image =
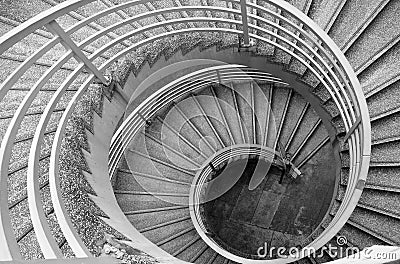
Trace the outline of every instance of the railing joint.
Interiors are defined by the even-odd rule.
[[[81,48],[77,46],[74,42],[62,28],[55,20],[51,20],[46,26],[46,27],[53,35],[58,36],[60,37],[61,41],[60,41],[63,46],[67,49],[71,50],[74,54],[76,58],[84,64],[88,70],[94,74],[96,78],[97,78],[105,85],[109,84],[107,79],[99,70],[87,56],[82,52]]]
[[[361,121],[361,116],[358,116],[355,122],[349,130],[345,136],[343,140],[343,142],[346,142],[354,132],[361,123],[362,119]]]
[[[139,111],[138,113],[137,113],[140,118],[145,122],[147,126],[150,126],[152,122],[144,117]]]
[[[216,170],[215,166],[211,163],[213,162],[210,162],[209,165],[213,172],[217,171]]]

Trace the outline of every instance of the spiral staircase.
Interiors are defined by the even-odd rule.
[[[0,109],[1,160],[0,169],[0,263],[124,263],[122,258],[100,256],[98,242],[106,232],[133,249],[134,263],[347,263],[386,263],[400,259],[399,190],[399,105],[398,101],[400,30],[399,23],[400,2],[395,0],[364,1],[350,0],[259,0],[199,1],[161,0],[36,0],[32,1],[0,1],[0,60],[1,64]],[[270,247],[298,248],[301,254],[262,258],[255,253],[265,243]],[[325,249],[331,245],[345,250],[339,255],[333,255]],[[354,248],[365,249],[355,260],[350,258]],[[315,248],[318,254],[303,253],[304,248]],[[223,175],[237,175],[235,181]],[[208,200],[213,189],[218,194]]]

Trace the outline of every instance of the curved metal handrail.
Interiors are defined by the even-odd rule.
[[[59,88],[46,108],[36,131],[30,153],[28,168],[28,198],[34,226],[41,248],[47,259],[60,255],[49,231],[44,214],[41,208],[37,183],[38,173],[38,159],[45,129],[56,104],[69,86],[82,72],[84,68],[94,70],[86,79],[68,105],[57,130],[51,154],[50,171],[50,182],[52,197],[56,214],[63,232],[77,256],[87,256],[88,252],[73,227],[62,201],[58,178],[58,167],[59,149],[66,124],[78,99],[83,95],[87,88],[96,77],[104,81],[103,72],[121,57],[137,48],[155,40],[181,33],[206,32],[217,32],[233,34],[240,36],[243,32],[236,29],[204,27],[200,27],[171,31],[152,36],[116,53],[97,69],[92,63],[115,45],[122,42],[135,35],[147,32],[159,27],[163,27],[185,22],[189,24],[198,22],[221,23],[239,26],[243,21],[210,17],[192,17],[163,21],[142,27],[118,37],[95,51],[86,58],[75,49],[82,49],[113,30],[138,20],[179,11],[221,12],[225,14],[241,15],[240,10],[220,7],[204,6],[183,6],[150,11],[113,24],[91,35],[75,46],[65,46],[70,49],[54,64],[46,72],[24,99],[16,112],[4,137],[0,149],[3,159],[0,164],[0,201],[5,205],[8,198],[7,189],[8,166],[13,144],[21,122],[31,103],[45,83],[73,56],[83,61]],[[271,10],[256,4],[246,3],[247,7],[266,13],[280,20],[280,24],[251,14],[246,15],[253,20],[270,25],[273,29],[267,30],[252,24],[246,25],[251,29],[273,37],[275,41],[253,34],[249,35],[260,41],[268,43],[283,50],[304,64],[320,81],[330,93],[339,110],[347,132],[353,131],[348,140],[350,156],[350,171],[349,184],[342,204],[331,223],[322,235],[313,242],[316,247],[322,246],[327,237],[332,236],[340,229],[353,210],[361,194],[358,182],[365,180],[368,169],[370,150],[370,128],[368,112],[362,90],[355,74],[345,57],[334,43],[311,19],[282,0],[265,0],[277,9]],[[0,101],[32,65],[59,43],[65,38],[69,39],[71,34],[102,17],[136,5],[151,2],[151,0],[137,0],[109,7],[77,23],[65,31],[55,30],[56,36],[27,58],[0,86]],[[0,54],[4,52],[37,29],[52,23],[58,18],[90,3],[95,0],[69,0],[46,11],[17,27],[0,38]],[[1,206],[0,211],[0,244],[7,246],[0,250],[0,260],[21,259],[18,246],[13,236],[7,207]],[[279,10],[283,10],[297,21],[292,21],[281,15]],[[360,126],[351,131],[356,124],[357,118],[361,118]],[[281,46],[280,41],[286,43],[290,49]],[[287,25],[295,31],[294,33],[282,26]],[[229,0],[228,2],[239,4],[240,0]],[[284,32],[289,38],[282,35],[275,32]],[[310,41],[311,47],[305,40]],[[115,161],[110,165],[114,167]]]
[[[189,209],[191,218],[195,228],[207,245],[224,257],[239,263],[264,263],[273,262],[277,260],[254,260],[237,256],[228,251],[219,245],[213,238],[208,235],[208,231],[201,215],[200,208],[202,191],[209,177],[213,172],[213,170],[210,166],[211,162],[214,168],[216,168],[227,161],[241,156],[249,157],[251,155],[256,155],[261,158],[265,158],[269,161],[274,160],[276,156],[281,158],[280,153],[268,147],[254,144],[239,144],[237,145],[230,146],[221,149],[212,156],[207,159],[204,163],[203,168],[198,171],[193,179],[190,190],[189,199]]]
[[[110,152],[109,171],[110,176],[114,174],[117,165],[125,149],[128,142],[130,141],[137,131],[133,129],[136,123],[134,120],[145,122],[142,118],[150,118],[155,111],[162,105],[165,105],[171,101],[171,95],[167,96],[166,95],[164,100],[153,99],[153,102],[158,104],[156,105],[151,105],[152,101],[145,100],[141,105],[149,104],[145,107],[137,108],[136,112],[130,114],[116,132],[113,138]],[[238,73],[242,73],[242,71],[231,72],[232,76],[218,75],[215,71],[221,71],[227,69],[240,69],[246,67],[241,65],[224,65],[220,66],[216,66],[197,71],[179,78],[165,86],[160,90],[153,94],[149,99],[159,97],[159,98],[164,98],[158,94],[176,90],[176,91],[181,93],[180,90],[195,89],[199,89],[199,82],[201,86],[212,84],[220,81],[231,80],[236,78]],[[263,76],[258,74],[252,74],[250,73],[246,75],[248,80],[264,80],[284,84],[280,80],[273,77],[267,73]],[[206,75],[203,73],[209,73]]]

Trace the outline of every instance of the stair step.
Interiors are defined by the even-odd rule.
[[[188,194],[190,185],[189,183],[175,180],[167,178],[162,175],[157,176],[149,174],[145,174],[137,172],[123,171],[120,169],[115,183],[114,188],[122,191],[141,192],[147,192],[154,193],[158,192]]]
[[[267,137],[266,134],[266,130],[268,129],[267,125],[267,121],[269,121],[270,113],[271,115],[272,106],[271,102],[272,98],[270,98],[272,93],[273,85],[271,84],[262,84],[258,85],[254,85],[254,110],[256,113],[256,122],[258,125],[256,131],[256,136],[258,144],[264,145]]]
[[[181,207],[180,209],[163,211],[160,210],[149,213],[141,214],[127,215],[127,217],[132,224],[139,230],[143,230],[144,233],[147,230],[156,230],[158,225],[160,229],[164,229],[164,225],[169,225],[173,223],[184,221],[190,221],[190,216],[189,211],[187,207]]]
[[[400,32],[397,32],[398,35],[396,39],[389,41],[379,55],[378,57],[371,58],[370,61],[365,62],[368,67],[360,74],[359,79],[365,93],[372,93],[376,89],[383,86],[387,83],[389,84],[393,79],[397,79],[399,75],[399,70],[398,68],[400,64],[397,59],[399,55],[400,49]],[[386,49],[391,46],[392,42],[394,46],[390,49]]]
[[[320,83],[319,79],[309,70],[307,69],[303,75],[300,80],[302,81],[309,86],[311,90],[315,89]]]
[[[175,210],[183,209],[189,207],[186,205],[177,205],[179,206],[174,206],[164,207],[158,208],[146,209],[131,211],[125,211],[124,213],[127,215],[144,214],[148,213],[161,212]]]
[[[302,114],[306,113],[305,112],[306,102],[300,94],[294,92],[291,98],[287,112],[285,121],[283,124],[281,133],[280,142],[281,143],[285,146],[289,143],[290,137],[293,131],[296,131],[297,129],[296,125],[300,125],[298,121],[302,118]]]
[[[298,155],[294,156],[292,162],[297,166],[298,166],[303,163],[307,160],[311,158],[316,153],[325,147],[329,144],[329,136],[327,132],[323,126],[319,126],[317,129],[311,136],[303,146],[297,154]]]
[[[189,205],[189,199],[188,195],[184,196],[171,196],[173,195],[163,196],[156,193],[152,194],[142,195],[137,195],[116,193],[117,202],[123,211],[127,211],[131,212],[133,211],[148,210],[154,209],[174,206],[181,205]]]
[[[399,219],[384,215],[374,211],[368,210],[358,207],[353,212],[350,218],[351,223],[358,228],[364,228],[367,233],[368,230],[370,234],[378,238],[386,243],[390,245],[397,245],[400,238],[397,226],[399,225]]]
[[[331,1],[317,0],[312,3],[309,14],[309,17],[315,21],[320,27],[326,31],[329,30],[330,26],[335,20],[341,9],[345,3],[347,1]]]
[[[286,103],[289,97],[290,90],[285,88],[278,88],[274,87],[273,89],[272,108],[272,112],[269,120],[267,138],[266,146],[273,148],[276,143],[277,142],[280,124],[282,123],[282,118],[285,112]]]
[[[399,3],[395,1],[390,1],[383,9],[380,13],[370,24],[368,28],[364,30],[360,37],[358,38],[356,43],[346,52],[346,56],[349,60],[352,65],[356,70],[357,73],[364,69],[368,65],[368,61],[370,61],[373,57],[377,58],[376,56],[379,51],[386,47],[390,46],[390,43],[396,44],[392,40],[400,33],[395,30],[390,30],[391,27],[395,27],[399,23],[399,19],[393,11],[399,7]],[[373,45],[371,45],[371,39],[373,39]],[[367,49],[362,47],[370,47]],[[369,91],[368,87],[365,91]]]
[[[398,132],[400,128],[399,123],[400,125],[400,113],[396,113],[394,114],[389,116],[385,118],[376,120],[376,121],[371,123],[371,132],[372,142],[379,141],[383,141],[387,139],[396,138],[400,136],[400,133]]]
[[[212,249],[208,247],[208,249],[202,254],[201,255],[197,260],[196,262],[199,263],[208,263],[208,261],[212,260],[212,259],[214,256],[215,251]]]
[[[195,263],[200,257],[201,255],[205,253],[205,251],[209,248],[208,245],[201,240],[191,246],[190,249],[187,250],[180,254],[178,257],[180,259],[186,260],[191,263]]]
[[[370,167],[398,167],[400,166],[400,162],[370,162]]]
[[[364,204],[359,202],[357,206],[364,209],[377,213],[388,216],[398,219],[400,218],[400,216],[397,214],[390,212],[386,210],[384,210],[371,206]]]
[[[189,157],[195,161],[200,162],[208,158],[204,150],[204,146],[202,149],[198,144],[194,145],[190,140],[184,136],[181,132],[177,131],[166,122],[165,122],[159,117],[152,121],[151,129],[148,129],[148,133],[156,138],[161,139],[163,143],[175,149],[179,149],[185,156]],[[196,136],[192,135],[192,139]]]
[[[352,244],[354,247],[358,247],[361,250],[365,248],[365,247],[369,247],[375,245],[380,245],[382,244],[382,240],[370,235],[370,234],[359,229],[353,225],[346,223],[342,229],[340,230],[340,234],[346,238],[348,242]]]
[[[258,114],[255,111],[254,103],[255,105],[254,90],[256,89],[253,87],[258,85],[254,82],[249,83],[245,82],[231,84],[235,92],[235,96],[241,124],[242,129],[244,134],[245,142],[250,143],[255,143],[256,138],[255,137],[255,132],[257,131],[256,126],[255,119]]]
[[[154,161],[158,160],[169,163],[173,164],[175,166],[189,171],[196,170],[201,167],[201,163],[193,160],[189,157],[182,154],[179,148],[177,150],[169,145],[165,144],[161,139],[153,137],[150,133],[145,132],[144,134],[146,138],[146,155],[150,156]]]
[[[294,154],[299,147],[300,147],[302,143],[307,137],[314,127],[318,122],[321,122],[318,116],[311,107],[308,107],[308,108],[302,120],[302,121],[294,132],[293,139],[292,139],[290,144],[286,150],[288,152]]]
[[[230,139],[224,135],[229,135],[227,127],[221,127],[222,118],[219,110],[216,104],[214,95],[200,94],[196,96],[192,94],[191,98],[195,106],[196,111],[200,111],[200,116],[197,118],[192,118],[193,125],[199,128],[201,132],[204,136],[203,143],[199,141],[199,146],[201,144],[207,144],[208,148],[214,153],[216,149],[225,147],[228,143]],[[192,109],[188,106],[188,111],[189,109]]]
[[[237,104],[235,99],[233,95],[232,89],[224,86],[218,86],[213,89],[215,95],[216,103],[219,109],[222,116],[223,116],[223,120],[225,125],[229,130],[231,140],[236,144],[246,143],[244,139],[242,124],[239,122],[237,110]]]
[[[381,3],[381,1],[368,0],[370,1],[363,1],[363,3],[356,1],[347,1],[338,17],[332,27],[329,33],[330,36],[342,49],[348,40],[349,41],[357,31],[364,23],[368,23],[369,16],[372,16]]]
[[[166,235],[164,231],[163,234],[160,236],[164,237],[163,239],[158,241],[156,244],[159,246],[163,245],[167,243],[172,242],[182,236],[192,231],[195,231],[195,229],[191,222],[190,225],[190,226],[176,233],[176,229],[172,230],[175,232],[173,233],[169,233],[169,231]],[[193,232],[193,233],[197,235],[197,233]],[[170,230],[165,230],[168,231]]]
[[[384,163],[400,163],[399,155],[400,153],[400,142],[393,142],[386,144],[374,145],[371,150],[371,163],[375,164],[376,162],[377,164]]]
[[[348,220],[346,224],[352,226],[360,231],[365,233],[369,236],[374,238],[380,241],[379,244],[382,244],[382,242],[389,245],[395,245],[395,243],[388,239],[373,231],[368,228],[364,227],[364,226],[350,220]]]

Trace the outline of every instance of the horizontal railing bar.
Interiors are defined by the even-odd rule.
[[[111,148],[111,153],[115,151],[113,148],[115,145],[113,144]],[[115,142],[119,142],[119,140],[120,139],[116,138],[112,141]],[[185,81],[185,78],[181,77],[183,78],[179,78],[183,81]],[[235,67],[241,67],[243,66],[235,65],[237,66],[233,66]],[[176,81],[177,84],[181,82]],[[199,72],[205,71],[203,70]],[[119,133],[116,134],[120,135]],[[222,66],[225,67],[227,66]],[[231,67],[232,67],[232,66],[228,66]],[[112,168],[112,165],[111,166]]]
[[[115,43],[111,42],[99,49],[98,53],[102,52],[108,48],[108,46],[115,44],[119,41],[126,39],[135,34],[139,33],[144,30],[157,27],[162,24],[171,24],[175,23],[179,21],[180,23],[185,22],[192,21],[197,22],[202,21],[211,20],[207,18],[186,18],[184,19],[178,19],[174,20],[174,19],[168,21],[164,23],[155,23],[151,25],[144,27],[139,30],[135,32],[131,32],[122,36],[118,39],[114,40]],[[273,35],[277,38],[288,43],[288,44],[292,46],[300,52],[304,56],[315,64],[315,61],[307,54],[301,50],[299,50],[297,46],[294,46],[294,44],[286,40],[282,37],[278,35]],[[289,54],[293,56],[305,65],[307,65],[307,63],[295,54],[292,52],[284,48],[284,51],[288,52]],[[210,21],[217,21],[227,23],[234,23],[239,24],[239,21],[231,21],[224,19],[218,19],[214,18]],[[276,33],[266,31],[263,29],[253,25],[250,25],[250,27],[255,28],[259,30],[268,34],[274,34]],[[264,38],[261,39],[275,46],[277,46],[277,44],[270,41]],[[320,74],[317,74],[313,68],[309,68],[318,78]],[[337,105],[341,105],[336,101],[336,98],[331,91],[331,94]],[[327,79],[330,80],[328,76],[326,75],[325,71],[321,70],[321,73],[326,76]],[[325,81],[320,78],[320,81],[327,87],[328,87]],[[188,30],[188,31],[195,30],[193,31],[202,30],[200,27],[195,29]],[[320,57],[315,51],[311,49],[315,56]],[[92,54],[91,59],[96,58],[97,54],[96,55]],[[251,37],[257,38],[261,38],[261,37],[253,35]],[[335,85],[331,84],[331,88],[335,89]],[[228,32],[232,30],[228,29],[224,30]],[[345,122],[346,128],[348,128],[347,122]],[[344,115],[342,110],[341,112],[342,116]],[[152,38],[156,38],[159,36],[155,36]],[[345,105],[343,101],[341,104]],[[299,41],[303,41],[300,38]]]
[[[199,84],[199,82],[195,83],[189,83],[193,86],[198,86]],[[210,84],[210,80],[206,82],[202,85],[208,85]],[[179,86],[181,89],[185,86],[180,85]],[[217,81],[217,79],[219,78],[215,77],[215,81]],[[112,166],[114,165],[110,165],[110,168],[114,167]],[[111,158],[111,162],[113,159],[114,158]],[[201,81],[204,82],[204,81],[205,80]],[[112,152],[114,151],[112,150],[111,150]],[[113,145],[112,148],[113,150]],[[229,80],[231,80],[230,78]],[[198,89],[197,87],[196,89]],[[268,77],[269,79],[269,76]],[[212,81],[211,82],[212,84]]]
[[[85,19],[86,17],[82,15],[75,11],[72,11],[68,13],[69,16],[76,20],[81,21]],[[97,31],[101,30],[103,27],[99,24],[97,22],[94,22],[87,24],[87,26]],[[41,0],[53,6],[60,4],[58,3],[53,0]],[[107,34],[107,37],[114,39],[119,35],[113,32]],[[132,44],[128,42],[127,43],[123,42],[121,42],[121,43],[121,44],[127,47]]]
[[[20,26],[22,23],[18,21],[12,20],[11,19],[0,16],[0,22],[2,22],[14,27]],[[52,39],[53,37],[53,35],[51,33],[41,29],[38,29],[36,30],[32,33],[48,39]],[[92,53],[93,51],[88,49],[85,49],[83,50],[89,53]],[[105,59],[109,59],[109,57],[108,57],[104,55],[101,56]]]
[[[105,86],[108,82],[108,81],[104,76],[97,68],[86,56],[81,50],[72,40],[56,21],[51,21],[50,23],[45,26],[55,35],[57,35],[62,39],[62,43],[73,52],[78,59],[79,60],[83,62],[89,71],[91,71]]]
[[[65,91],[81,73],[83,68],[84,63],[81,63],[69,77],[61,84],[59,88],[52,97],[47,105],[36,129],[30,151],[28,167],[28,181],[33,183],[30,189],[28,189],[32,198],[38,195],[35,190],[37,187],[37,182],[36,178],[38,177],[39,161],[37,158],[40,151],[40,145],[43,139],[45,130],[53,112],[58,102],[62,97]],[[76,232],[72,231],[65,231],[65,227],[60,224],[61,229],[66,237],[72,249],[77,256],[82,257],[87,257],[91,255],[86,248]],[[57,219],[62,219],[60,214],[58,213],[59,204],[58,206],[59,200],[55,201],[53,198],[52,185],[50,180],[50,184],[53,202],[57,217]],[[51,156],[50,158],[50,170],[52,165]],[[51,178],[51,170],[49,173],[49,180]],[[56,138],[58,129],[56,131],[55,138]],[[60,122],[62,122],[62,118],[61,116]],[[50,239],[48,235],[46,239]],[[39,197],[35,198],[39,200]]]
[[[95,0],[70,0],[61,3],[39,14],[13,29],[8,32],[0,37],[0,54],[2,54],[8,49],[15,44],[36,30],[43,27],[51,21],[56,19],[69,12],[77,9],[82,6],[94,1]]]

